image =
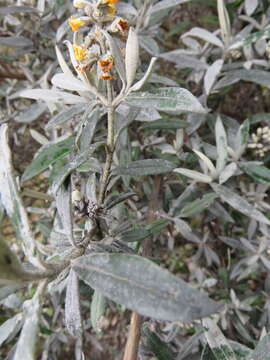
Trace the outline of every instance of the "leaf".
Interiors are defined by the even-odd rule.
[[[235,145],[234,149],[235,149],[236,158],[239,159],[243,154],[248,142],[249,132],[250,127],[250,123],[249,119],[246,119],[241,125],[238,130],[237,135],[236,133]]]
[[[229,178],[235,174],[238,168],[236,164],[237,163],[232,162],[225,167],[220,174],[219,179],[219,184],[222,184],[226,182]]]
[[[215,134],[217,150],[217,156],[216,169],[218,173],[219,175],[224,168],[225,168],[227,160],[228,155],[227,152],[227,137],[222,121],[220,117],[218,117],[218,118],[215,125]]]
[[[20,95],[22,97],[38,100],[50,101],[54,103],[61,102],[59,103],[70,104],[75,104],[82,103],[82,104],[87,102],[87,99],[84,98],[80,96],[71,94],[63,91],[44,89],[29,89],[21,92]]]
[[[67,90],[80,92],[80,91],[84,92],[84,91],[88,92],[90,91],[87,85],[83,82],[72,75],[65,73],[58,73],[53,76],[51,80],[51,83],[57,87],[62,88]]]
[[[171,118],[169,119],[161,119],[153,121],[150,122],[143,125],[143,128],[149,130],[154,130],[158,129],[165,130],[173,130],[187,127],[188,125],[187,121],[177,118]]]
[[[202,320],[202,322],[203,326],[208,330],[205,332],[205,336],[210,347],[214,355],[214,359],[219,360],[237,360],[233,350],[232,349],[229,343],[225,337],[212,319],[208,318]]]
[[[270,183],[270,169],[262,165],[259,165],[253,162],[241,162],[240,165],[241,169],[256,181],[262,183]]]
[[[268,39],[270,36],[270,29],[268,28],[258,31],[252,33],[240,40],[235,42],[235,43],[230,46],[229,50],[238,49],[238,48],[248,46],[253,43],[259,41],[257,40]]]
[[[158,174],[170,172],[175,168],[174,164],[166,160],[158,159],[145,159],[147,160],[143,160],[135,161],[116,167],[113,171],[114,174],[121,175],[138,176],[142,176]]]
[[[182,175],[186,176],[198,182],[209,183],[213,182],[212,181],[212,178],[209,176],[204,174],[197,171],[187,169],[183,168],[178,168],[173,170],[175,171],[173,172],[179,173]]]
[[[34,256],[35,246],[36,246],[34,238],[29,225],[27,214],[23,205],[15,178],[11,160],[11,152],[8,143],[8,126],[4,123],[0,128],[0,199],[7,213],[10,218],[18,237],[22,241],[23,249],[29,260],[34,264],[36,263]]]
[[[190,0],[161,0],[152,7],[150,11],[150,15],[153,17],[158,15],[158,13],[162,12],[162,11],[171,9],[171,8],[184,3],[188,2]]]
[[[128,230],[121,233],[119,237],[123,242],[130,242],[141,241],[148,237],[150,237],[161,232],[168,224],[168,220],[163,219],[159,219],[144,227],[136,226]]]
[[[125,59],[125,63],[127,82],[127,89],[129,89],[133,82],[134,81],[137,70],[139,58],[139,43],[137,34],[135,30],[131,27],[130,27],[126,45]]]
[[[211,192],[204,195],[203,195],[202,199],[198,199],[191,202],[184,206],[181,211],[179,215],[181,217],[188,217],[200,212],[201,212],[209,207],[214,201],[217,197],[217,195],[213,192]]]
[[[260,85],[265,86],[270,89],[270,76],[269,72],[263,70],[253,69],[248,70],[246,69],[242,69],[240,70],[234,70],[227,72],[223,78],[219,81],[215,87],[215,89],[219,89],[237,82],[240,80],[253,82]]]
[[[69,175],[69,174],[81,165],[88,160],[91,155],[95,150],[98,144],[99,143],[92,145],[91,145],[88,150],[85,151],[77,155],[65,165],[58,170],[54,177],[53,182],[51,189],[52,194],[56,194],[58,190],[61,185]]]
[[[163,342],[157,334],[153,331],[151,331],[149,327],[145,324],[144,324],[142,328],[142,336],[148,351],[149,351],[155,355],[157,360],[174,360],[175,358],[172,351],[167,343]]]
[[[20,113],[21,114],[17,116],[13,119],[17,122],[22,123],[29,123],[39,118],[47,109],[47,105],[43,103],[41,104],[37,103],[39,104],[33,104],[29,106],[27,110]]]
[[[232,207],[245,215],[254,219],[260,222],[270,225],[270,220],[269,220],[258,210],[252,205],[249,203],[243,198],[226,187],[224,186],[212,183],[211,185],[213,189],[220,197],[223,201],[227,203]]]
[[[78,105],[75,105],[66,109],[62,110],[61,112],[56,115],[52,117],[45,127],[46,130],[50,130],[61,125],[67,121],[75,117],[85,111],[86,107],[86,105],[80,105],[82,104]]]
[[[95,107],[93,108],[91,107],[92,110],[89,112],[88,108],[86,111],[85,121],[82,122],[80,131],[78,132],[77,137],[81,137],[77,140],[76,138],[76,143],[77,143],[79,139],[80,145],[80,149],[83,151],[87,150],[92,142],[95,132],[97,124],[100,119],[102,115],[102,114],[99,107]]]
[[[17,343],[15,353],[12,360],[36,360],[35,351],[39,327],[40,300],[39,289],[37,292],[33,298],[24,302],[24,308],[26,313],[25,320],[19,339]]]
[[[8,36],[4,37],[0,37],[0,44],[1,46],[14,47],[24,48],[25,47],[31,47],[33,46],[33,42],[29,39],[23,36]]]
[[[217,311],[220,306],[204,294],[189,285],[147,259],[136,255],[99,253],[95,253],[81,257],[72,262],[72,267],[81,279],[94,289],[101,292],[110,299],[125,306],[130,309],[146,316],[165,321],[189,321],[206,316]]]
[[[244,4],[245,6],[245,11],[248,16],[252,15],[256,9],[259,3],[258,0],[245,0]]]
[[[168,61],[175,63],[179,69],[188,68],[196,69],[197,70],[205,70],[209,67],[208,66],[204,61],[200,60],[193,56],[190,56],[186,54],[184,54],[182,49],[178,50],[175,50],[161,54],[158,56],[165,59]]]
[[[225,48],[227,48],[231,40],[231,28],[230,19],[225,5],[225,1],[223,0],[217,0],[217,5],[218,15],[221,31],[222,38],[225,46]]]
[[[152,107],[157,110],[175,114],[186,112],[193,112],[206,113],[206,110],[202,106],[198,100],[187,90],[182,88],[173,87],[157,88],[151,92],[138,92],[129,94],[125,99],[126,102],[132,105],[143,107]]]
[[[220,59],[219,59],[215,61],[207,70],[204,77],[204,86],[206,94],[209,95],[211,92],[213,86],[217,78],[220,73],[223,66],[224,61]]]
[[[270,334],[267,334],[260,340],[254,351],[252,351],[252,352],[247,359],[248,360],[270,360]]]
[[[48,168],[52,164],[56,161],[62,158],[73,150],[74,137],[69,137],[62,141],[58,142],[54,144],[49,144],[41,147],[32,161],[26,168],[22,177],[22,182],[30,179],[41,172]]]
[[[132,91],[136,91],[140,90],[147,81],[151,75],[151,74],[153,70],[154,65],[157,59],[156,57],[152,57],[149,65],[147,70],[142,78],[131,87],[130,89],[131,93]]]
[[[157,56],[160,52],[159,46],[157,42],[152,37],[144,34],[139,36],[139,43],[142,48],[151,55],[153,56]]]
[[[199,27],[194,27],[183,35],[182,38],[188,36],[193,36],[215,45],[218,47],[223,48],[223,44],[221,40],[215,35],[209,31],[203,28]],[[223,60],[218,60],[221,61]]]
[[[21,327],[23,323],[23,318],[22,313],[18,313],[18,314],[9,319],[3,323],[0,327],[0,346],[7,340],[11,340],[17,334]]]
[[[55,49],[56,53],[58,62],[63,72],[64,73],[68,75],[73,76],[73,74],[68,65],[58,46],[56,44]]]
[[[65,324],[68,331],[72,336],[77,337],[82,337],[82,322],[80,310],[79,289],[79,284],[77,276],[75,272],[71,268],[68,278],[67,282],[67,286],[65,302]]]
[[[92,326],[97,333],[101,331],[100,326],[100,321],[102,317],[105,313],[106,307],[106,299],[103,295],[103,294],[96,290],[95,289],[91,303],[91,322]]]

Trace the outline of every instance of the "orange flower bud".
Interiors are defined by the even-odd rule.
[[[72,31],[76,31],[81,27],[87,24],[86,23],[84,20],[83,20],[79,18],[74,18],[76,17],[72,16],[68,19],[68,22],[72,30]]]
[[[106,55],[104,58],[99,60],[98,63],[99,66],[102,72],[106,73],[110,71],[112,69],[113,65],[113,57],[110,55]]]
[[[108,73],[105,72],[103,73],[98,77],[103,80],[108,80],[112,79],[112,75],[111,74],[107,72]]]

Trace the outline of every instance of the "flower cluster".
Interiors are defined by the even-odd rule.
[[[108,80],[113,78],[114,70],[114,61],[113,57],[108,49],[104,49],[104,42],[102,39],[102,35],[101,30],[104,30],[114,35],[118,35],[121,40],[125,39],[129,28],[128,22],[124,19],[115,15],[116,13],[116,4],[119,0],[98,0],[94,2],[90,2],[83,0],[74,0],[73,4],[75,8],[79,9],[84,12],[83,16],[77,17],[71,16],[68,21],[71,29],[74,33],[74,42],[72,46],[75,59],[79,62],[75,69],[79,72],[84,73],[88,78],[92,77],[87,74],[92,68],[94,64],[97,64],[97,71],[99,79]],[[78,40],[82,38],[76,34],[88,30],[87,35],[83,38],[83,42]],[[87,28],[91,25],[90,32]]]
[[[265,154],[269,151],[270,151],[270,127],[268,126],[264,126],[266,127],[261,127],[257,128],[257,131],[251,135],[253,143],[248,144],[248,148],[253,149],[255,155],[260,157],[264,157]]]

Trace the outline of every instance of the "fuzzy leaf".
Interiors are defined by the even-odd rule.
[[[50,102],[56,103],[58,102],[66,104],[71,104],[86,103],[87,101],[88,100],[80,96],[71,94],[63,91],[44,89],[28,89],[30,90],[25,90],[20,93],[20,96],[23,97],[32,99],[37,100],[52,101]]]
[[[270,360],[270,335],[268,334],[262,338],[259,342],[255,349],[249,356],[247,359],[248,360]]]
[[[262,165],[259,165],[255,163],[251,162],[241,162],[240,165],[241,169],[243,170],[256,181],[258,182],[265,183],[270,183],[270,170],[269,168]]]
[[[139,45],[137,33],[135,31],[132,27],[130,27],[127,41],[126,46],[125,66],[126,70],[127,84],[127,88],[130,88],[135,78],[136,73],[138,65],[139,57]]]
[[[198,38],[215,45],[218,47],[223,48],[223,44],[221,40],[215,35],[207,30],[199,27],[194,27],[189,31],[185,33],[182,37],[191,36],[198,37]],[[223,60],[218,60],[221,61]]]
[[[54,144],[49,144],[44,146],[40,148],[36,155],[28,167],[26,168],[22,177],[22,181],[28,180],[46,169],[53,163],[58,160],[62,158],[72,151],[73,147],[74,140],[73,136]]]
[[[228,188],[224,186],[212,183],[211,185],[214,191],[220,196],[223,201],[227,203],[232,207],[245,215],[254,219],[260,222],[270,225],[270,220],[269,220],[258,210],[252,205],[248,202],[242,197],[232,191]]]
[[[152,107],[158,110],[170,113],[177,114],[185,112],[193,112],[206,113],[206,110],[202,106],[198,100],[187,90],[182,88],[173,87],[157,88],[151,92],[140,92],[132,93],[126,97],[125,101],[130,104],[141,107]]]
[[[82,322],[80,310],[79,289],[79,283],[78,278],[75,272],[71,268],[68,278],[67,282],[67,286],[65,302],[65,324],[68,331],[72,336],[76,337],[80,337],[82,334]]]
[[[148,159],[144,160],[134,161],[117,167],[112,171],[116,174],[120,175],[141,176],[151,175],[164,173],[169,172],[170,172],[175,168],[174,164],[166,160],[158,159]]]
[[[107,297],[143,315],[166,321],[189,321],[206,316],[218,310],[220,305],[209,299],[206,295],[202,293],[147,259],[136,255],[118,254],[107,254],[97,253],[81,257],[72,262],[72,267],[81,279],[94,289],[100,291]]]
[[[173,172],[179,173],[182,175],[186,176],[196,181],[206,183],[210,183],[212,182],[212,178],[209,176],[204,174],[197,171],[187,169],[183,168],[178,168],[173,170],[175,171]]]
[[[7,320],[0,326],[0,346],[7,340],[14,337],[20,329],[23,323],[23,318],[22,313],[18,313],[18,314]]]
[[[183,207],[179,215],[181,217],[188,217],[200,212],[201,212],[209,207],[214,201],[217,197],[217,195],[213,192],[209,192],[211,193],[206,194],[201,198],[203,199],[197,199],[189,203]]]
[[[216,169],[219,174],[220,174],[223,169],[225,168],[227,160],[227,137],[222,121],[220,117],[218,117],[218,118],[215,125],[215,134],[217,149],[217,156]]]
[[[100,327],[99,322],[101,318],[105,313],[106,307],[106,299],[103,295],[103,294],[96,290],[95,289],[94,294],[91,303],[91,322],[92,326],[96,332],[100,332]]]

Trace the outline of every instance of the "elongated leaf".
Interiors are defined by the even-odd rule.
[[[223,201],[227,203],[235,209],[247,216],[252,218],[260,222],[270,225],[270,220],[269,220],[258,210],[252,205],[243,198],[226,187],[222,185],[214,184],[215,183],[211,184],[211,185],[215,192],[220,196]]]
[[[67,92],[55,90],[43,89],[28,89],[30,90],[25,90],[20,93],[20,96],[23,97],[38,100],[50,101],[54,103],[61,102],[59,103],[70,104],[86,103],[87,99],[83,98],[83,97],[67,93]]]
[[[253,82],[257,84],[265,86],[270,89],[270,76],[269,72],[263,70],[253,69],[248,70],[246,69],[242,69],[240,70],[234,70],[227,72],[223,78],[219,81],[215,87],[217,89],[233,84],[240,80]]]
[[[20,123],[29,123],[39,118],[47,109],[47,105],[43,103],[41,104],[32,104],[26,111],[19,113],[21,114],[17,116],[13,119],[16,121]]]
[[[91,303],[91,322],[92,326],[96,332],[100,332],[100,321],[102,317],[105,313],[106,307],[106,299],[103,295],[103,294],[96,290],[95,289],[94,294]]]
[[[238,168],[236,164],[237,163],[232,162],[225,167],[220,174],[219,179],[219,184],[222,184],[226,182],[229,178],[235,174]]]
[[[87,109],[86,111],[88,112],[85,117],[85,122],[84,120],[81,126],[80,137],[79,141],[80,143],[80,149],[83,151],[87,150],[92,142],[94,136],[97,123],[101,116],[100,108],[98,107],[94,107],[89,113]]]
[[[146,72],[142,78],[131,87],[130,91],[136,91],[140,90],[147,81],[149,77],[150,77],[153,70],[154,65],[157,59],[156,57],[152,57],[149,66]]]
[[[33,42],[29,39],[23,36],[8,36],[6,37],[0,37],[0,45],[2,45],[10,47],[17,47],[21,48],[26,47],[31,47],[33,46]]]
[[[198,70],[205,70],[209,67],[206,63],[201,60],[200,60],[193,56],[189,56],[188,54],[183,53],[182,49],[178,50],[175,50],[161,54],[160,57],[165,59],[176,64],[178,68],[182,69],[183,68],[190,68]]]
[[[59,113],[51,118],[47,125],[45,127],[46,130],[50,130],[56,127],[61,125],[67,121],[71,119],[85,111],[86,107],[87,106],[83,105],[79,104],[81,105],[75,105],[66,109],[63,110]]]
[[[248,142],[249,133],[250,123],[249,119],[246,119],[243,124],[239,127],[236,137],[235,144],[235,153],[238,160],[242,155],[243,154]]]
[[[129,104],[141,107],[152,107],[158,110],[170,113],[177,114],[185,112],[191,112],[206,113],[206,110],[202,106],[198,100],[187,90],[182,88],[173,87],[157,88],[151,92],[140,92],[132,93],[124,100]]]
[[[262,30],[254,32],[251,34],[238,41],[234,42],[230,47],[229,49],[231,50],[236,49],[247,46],[259,40],[264,39],[268,39],[270,36],[270,29],[268,28]]]
[[[53,76],[51,80],[52,84],[60,88],[61,88],[72,91],[89,91],[89,89],[87,85],[83,82],[72,75],[64,73],[58,73]]]
[[[259,165],[255,163],[251,162],[241,162],[240,166],[248,175],[252,177],[255,181],[263,183],[270,183],[270,169],[262,165]]]
[[[216,169],[218,173],[219,175],[224,168],[225,168],[228,154],[227,153],[227,137],[222,121],[220,117],[218,117],[218,118],[215,125],[215,134],[217,149],[217,156]]]
[[[77,337],[81,337],[82,333],[82,320],[80,311],[79,288],[78,278],[75,272],[71,269],[68,277],[67,284],[66,296],[65,305],[65,324],[68,331],[72,336]]]
[[[18,237],[22,242],[24,252],[32,263],[37,264],[34,257],[35,245],[35,241],[31,231],[26,212],[21,199],[15,178],[11,160],[11,152],[8,145],[8,126],[4,123],[0,128],[0,199],[7,213],[10,218]]]
[[[179,217],[188,217],[200,212],[208,208],[214,201],[217,197],[217,195],[213,192],[209,192],[211,193],[206,194],[201,198],[203,199],[198,199],[189,203],[188,204],[184,206],[179,215],[181,216]]]
[[[221,71],[223,64],[224,61],[220,59],[219,59],[215,61],[207,70],[204,77],[204,86],[206,94],[209,95],[216,80]]]
[[[150,122],[143,125],[143,128],[146,129],[154,130],[158,129],[165,130],[173,130],[187,127],[188,125],[187,121],[180,119],[176,118],[174,119],[161,119],[153,121]]]
[[[17,333],[20,329],[23,323],[23,317],[22,313],[20,313],[5,321],[0,327],[0,347],[6,340],[10,339],[17,334]]]
[[[36,346],[37,339],[39,327],[40,300],[40,295],[37,291],[33,299],[29,300],[24,303],[25,304],[24,308],[26,313],[25,321],[17,344],[15,353],[12,359],[15,360],[36,360],[35,350]]]
[[[197,37],[205,41],[213,44],[221,48],[223,48],[223,44],[221,40],[215,35],[207,30],[199,27],[194,27],[183,35],[182,37],[191,36]]]
[[[249,356],[247,359],[248,360],[270,360],[270,335],[268,334],[262,338],[258,344],[255,349]]]
[[[175,171],[173,172],[179,173],[192,179],[196,181],[206,183],[210,183],[212,182],[212,178],[209,176],[204,174],[197,171],[187,169],[183,168],[178,168],[173,170]]]
[[[142,176],[158,174],[169,172],[170,172],[175,168],[174,164],[166,160],[158,159],[148,159],[146,160],[133,161],[125,165],[119,166],[118,167],[114,169],[114,173],[119,175]]]
[[[74,140],[73,136],[66,139],[55,144],[51,144],[43,146],[38,152],[34,159],[32,161],[30,165],[26,168],[24,173],[22,177],[22,181],[28,180],[46,169],[53,163],[58,160],[62,158],[72,151],[73,147]]]
[[[131,27],[130,26],[126,47],[125,63],[127,82],[127,88],[129,88],[132,84],[135,78],[136,73],[138,65],[139,57],[139,46],[138,37],[136,31]]]
[[[143,315],[166,321],[189,321],[206,316],[218,310],[220,305],[211,300],[204,294],[189,285],[145,258],[136,255],[118,254],[104,254],[98,253],[84,256],[79,258],[72,262],[72,267],[81,279],[85,281],[88,285],[97,290],[102,292],[105,296]]]
[[[237,359],[229,343],[226,339],[225,337],[212,319],[208,318],[202,320],[203,324],[203,326],[208,330],[205,332],[205,336],[214,356],[214,359],[219,360],[237,360]]]
[[[167,220],[163,219],[159,219],[144,227],[135,226],[135,227],[126,231],[121,233],[120,238],[123,242],[132,242],[144,240],[146,238],[154,235],[162,231],[167,226],[169,222]]]

